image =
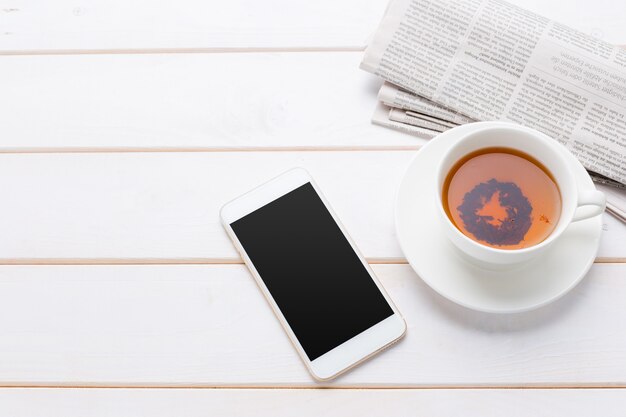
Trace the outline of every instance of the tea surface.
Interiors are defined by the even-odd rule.
[[[549,172],[537,161],[525,154],[514,150],[502,148],[488,148],[468,155],[453,167],[445,181],[443,192],[444,207],[448,216],[460,231],[472,239],[482,244],[501,249],[519,249],[535,245],[546,239],[554,229],[558,221],[561,210],[561,197],[558,187]]]

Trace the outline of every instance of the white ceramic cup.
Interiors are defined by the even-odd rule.
[[[504,267],[528,261],[538,257],[559,239],[570,223],[582,220],[599,215],[605,210],[605,195],[597,190],[579,190],[573,171],[564,154],[569,151],[555,140],[536,130],[510,123],[506,126],[489,126],[461,137],[444,155],[438,167],[436,186],[439,221],[443,223],[447,236],[466,258],[482,266]],[[520,151],[534,158],[550,171],[559,188],[562,201],[562,207],[558,223],[550,235],[543,241],[535,245],[520,249],[499,249],[484,245],[468,237],[457,228],[447,215],[442,204],[444,182],[449,172],[457,162],[467,155],[478,150],[492,147],[507,148]]]

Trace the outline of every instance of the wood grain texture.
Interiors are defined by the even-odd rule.
[[[56,389],[1,389],[0,394],[0,414],[13,417],[115,417],[138,416],[167,417],[171,416],[204,417],[208,415],[231,416],[251,416],[292,417],[297,409],[297,416],[379,416],[383,415],[440,417],[458,415],[466,417],[499,417],[504,414],[510,417],[551,417],[555,416],[584,417],[599,415],[606,417],[622,417],[626,404],[626,393],[619,389],[597,390],[368,390],[203,390],[96,389],[80,390]]]
[[[223,204],[265,181],[295,166],[302,166],[310,171],[365,256],[373,261],[400,261],[404,259],[395,236],[393,209],[396,189],[415,151],[346,151],[342,152],[263,152],[12,154],[0,154],[0,188],[7,197],[3,202],[0,220],[0,263],[57,262],[202,262],[239,262],[239,256],[221,226],[218,213]],[[605,225],[599,257],[618,260],[626,257],[626,226],[605,214]],[[431,198],[425,197],[424,204],[433,204]]]
[[[320,386],[310,377],[245,267],[241,265],[132,266],[2,266],[0,275],[0,385],[139,386],[298,386],[307,387]],[[626,287],[623,264],[595,264],[584,282],[561,300],[533,312],[511,315],[492,315],[470,311],[446,301],[429,289],[406,265],[374,265],[374,269],[408,323],[407,335],[399,344],[326,386],[336,387],[581,386],[626,386],[626,324],[622,318]]]
[[[344,1],[321,0],[317,2],[277,0],[259,2],[254,0],[210,1],[178,0],[175,5],[167,2],[134,1],[132,5],[120,0],[58,0],[54,2],[24,3],[18,0],[1,0],[2,30],[0,34],[0,52],[5,53],[94,52],[103,51],[156,51],[311,48],[363,48],[374,31],[384,12],[388,0]],[[564,1],[510,0],[514,3],[577,28],[613,43],[623,42],[626,38],[623,22],[626,17],[626,11],[612,0],[598,0],[592,3],[584,0]]]
[[[363,53],[357,52],[202,54],[24,56],[0,57],[0,88],[3,92],[0,107],[5,134],[0,138],[0,151],[24,151],[128,149],[169,150],[192,149],[302,149],[370,147],[416,147],[426,142],[411,136],[370,124],[380,82],[373,76],[357,69]]]

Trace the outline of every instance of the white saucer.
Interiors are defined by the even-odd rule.
[[[444,152],[453,144],[458,136],[488,125],[503,126],[503,122],[482,122],[457,127],[440,134],[419,150],[406,172],[398,191],[395,210],[396,230],[401,247],[410,265],[429,286],[441,295],[463,306],[480,311],[498,313],[509,313],[525,311],[540,307],[561,297],[578,284],[592,265],[599,247],[602,224],[601,216],[571,224],[545,256],[512,270],[489,270],[473,265],[464,258],[446,237],[437,219],[434,186],[437,165]],[[585,170],[572,154],[567,153],[581,189],[595,189],[593,183]]]

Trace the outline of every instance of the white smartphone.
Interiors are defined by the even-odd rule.
[[[303,169],[297,168],[284,173],[223,206],[221,210],[222,223],[310,372],[317,380],[329,380],[392,344],[402,337],[406,331],[405,322],[308,173]]]

